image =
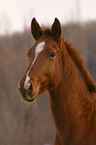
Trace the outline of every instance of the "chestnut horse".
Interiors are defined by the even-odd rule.
[[[51,110],[55,126],[56,131],[56,135],[54,145],[96,145],[96,100],[95,96],[96,90],[96,85],[89,73],[80,55],[76,49],[69,42],[64,40],[61,33],[61,26],[59,20],[56,18],[51,28],[49,29],[40,27],[35,18],[33,18],[31,25],[31,30],[32,34],[36,41],[35,45],[28,51],[29,63],[27,70],[19,84],[19,89],[22,96],[25,100],[31,102],[35,100],[40,94],[48,90]]]

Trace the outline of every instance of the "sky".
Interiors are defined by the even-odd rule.
[[[39,23],[39,24],[48,25],[53,23],[55,17],[57,17],[60,21],[62,23],[67,23],[71,21],[75,22],[78,21],[85,21],[96,20],[96,0],[0,0],[0,35],[3,34],[9,33],[10,34],[16,31],[23,31],[25,26],[29,28],[32,18],[35,17]]]

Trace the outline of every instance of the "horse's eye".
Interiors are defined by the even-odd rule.
[[[52,52],[49,56],[53,58],[54,56],[55,58],[55,52]]]

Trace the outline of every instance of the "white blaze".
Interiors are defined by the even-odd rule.
[[[27,89],[29,88],[30,84],[29,82],[30,78],[26,73],[26,79],[24,83],[24,88]]]
[[[26,74],[26,79],[24,83],[24,88],[27,89],[29,87],[30,83],[29,84],[30,77],[28,75],[36,60],[38,56],[42,51],[44,48],[45,42],[43,42],[45,41],[41,42],[38,44],[37,45],[35,51],[35,57],[31,65],[31,66]]]

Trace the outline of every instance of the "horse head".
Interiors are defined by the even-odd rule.
[[[38,23],[37,22],[35,18],[34,17],[31,23],[31,32],[36,42],[32,48],[28,51],[29,63],[27,70],[23,77],[20,81],[19,86],[20,86],[19,89],[22,96],[25,100],[30,102],[35,100],[39,94],[40,94],[49,89],[52,89],[56,87],[59,83],[61,76],[61,65],[62,59],[60,53],[60,49],[58,45],[59,40],[61,36],[61,26],[59,21],[56,17],[54,22],[52,25],[51,29],[42,29]]]

